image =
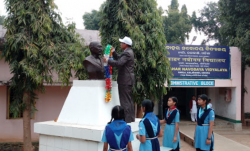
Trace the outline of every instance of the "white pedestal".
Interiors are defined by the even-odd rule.
[[[120,104],[118,90],[118,86],[116,81],[112,81],[112,98],[111,102],[107,103],[105,101],[105,96],[106,92],[105,88],[106,84],[104,80],[75,80],[74,79],[72,88],[71,88],[63,107],[60,114],[57,122],[60,123],[65,123],[85,125],[106,125],[109,120],[110,122],[111,116],[111,111],[113,107]]]
[[[119,97],[118,92],[118,86],[116,82],[112,81],[112,98],[111,102],[107,103],[105,101],[105,80],[86,80],[82,81],[78,80],[75,80],[62,109],[57,122],[52,121],[36,123],[34,125],[34,132],[40,134],[39,139],[39,150],[42,151],[103,151],[103,144],[101,141],[104,129],[106,124],[110,121],[111,117],[111,112],[112,108],[116,105],[120,105]],[[132,129],[133,134],[135,139],[132,143],[134,151],[139,151],[139,147],[140,143],[136,138],[136,134],[140,133],[138,127],[140,119],[136,119],[136,122],[130,124]]]

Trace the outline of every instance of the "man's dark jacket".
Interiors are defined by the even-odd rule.
[[[117,67],[118,69],[118,74],[117,83],[120,85],[133,85],[135,83],[134,70],[134,54],[132,49],[131,48],[127,48],[121,55],[118,55],[115,51],[113,54],[114,60],[109,59],[107,63],[113,67]]]

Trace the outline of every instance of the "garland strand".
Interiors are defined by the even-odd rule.
[[[105,102],[109,102],[111,101],[112,87],[112,66],[111,66],[107,64],[105,64],[105,74],[106,80],[105,78],[106,82],[106,88],[105,86],[106,91]],[[114,49],[111,45],[107,45],[107,46],[105,50],[104,57],[108,57],[109,59],[113,59],[113,49]]]

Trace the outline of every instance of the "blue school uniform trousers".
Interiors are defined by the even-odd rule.
[[[210,137],[211,139],[211,144],[207,145],[206,142],[206,141],[208,137],[209,127],[209,123],[210,121],[214,121],[215,117],[215,114],[213,110],[208,106],[207,107],[207,111],[201,108],[198,110],[197,117],[197,125],[195,133],[195,148],[204,151],[213,151],[214,149],[214,139],[213,132]]]
[[[139,124],[139,135],[143,135],[146,136],[146,140],[145,143],[140,143],[140,147],[139,151],[160,151],[160,146],[159,141],[157,136],[159,135],[160,131],[160,124],[159,120],[153,112],[149,112],[151,113],[147,113],[144,118],[143,118]]]
[[[163,146],[166,147],[173,148],[173,149],[178,151],[181,147],[180,140],[179,129],[177,135],[177,140],[174,144],[173,141],[175,134],[175,124],[180,122],[179,121],[180,115],[178,110],[176,109],[172,111],[170,111],[170,116],[168,117],[169,112],[168,110],[166,114],[165,115],[165,119],[167,123],[165,127],[163,139]]]
[[[103,134],[102,141],[102,142],[107,143],[108,143],[110,147],[108,151],[117,151],[115,150],[123,151],[127,151],[127,144],[132,141],[134,140],[133,134],[131,130],[131,128],[125,121],[121,120],[114,120],[113,122],[107,125]]]

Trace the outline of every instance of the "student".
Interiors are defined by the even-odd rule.
[[[207,105],[209,105],[211,109],[213,109],[212,106],[211,99],[209,99],[209,104]]]
[[[196,151],[213,151],[214,149],[214,145],[213,128],[215,115],[213,110],[212,110],[208,104],[209,98],[204,94],[203,94],[198,97],[198,104],[201,106],[197,114],[197,121],[194,138]]]
[[[139,134],[136,135],[137,139],[141,142],[139,151],[160,151],[160,146],[158,138],[163,136],[163,134],[160,128],[160,122],[159,120],[153,112],[154,104],[152,101],[148,100],[144,100],[142,103],[142,111],[144,112],[144,116],[140,123],[139,124]]]
[[[180,144],[179,127],[179,119],[180,117],[178,109],[177,110],[176,106],[178,102],[178,99],[175,97],[170,97],[168,100],[168,105],[169,107],[165,115],[164,116],[165,120],[161,120],[160,123],[162,124],[166,123],[165,129],[164,131],[163,142],[163,146],[166,147],[173,148],[172,151],[179,151],[181,146]]]
[[[191,117],[192,122],[198,121],[197,120],[197,103],[195,95],[194,97],[193,95],[192,100],[190,100],[189,105]]]
[[[129,151],[133,151],[131,141],[133,141],[134,140],[132,130],[131,132],[131,127],[124,121],[125,117],[124,110],[121,106],[115,106],[112,110],[111,117],[112,115],[111,120],[106,127],[104,133],[103,132],[102,142],[104,142],[104,144],[103,151]],[[110,146],[109,150],[108,149],[108,145]]]

